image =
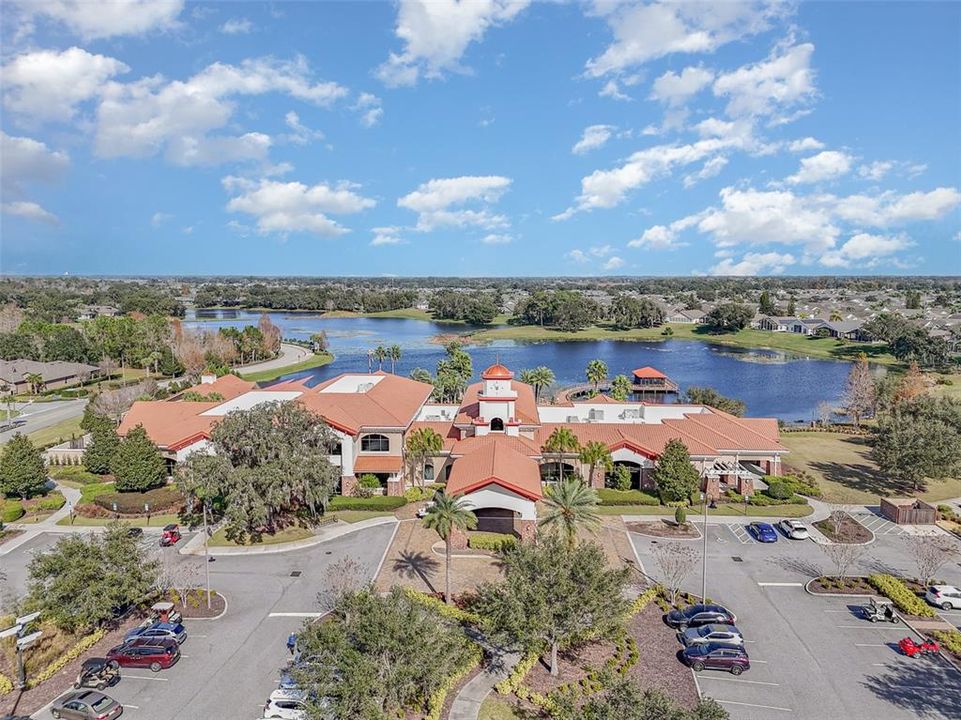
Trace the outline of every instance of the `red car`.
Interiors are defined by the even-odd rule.
[[[181,539],[181,535],[178,524],[168,524],[163,529],[160,541],[160,546],[165,547],[174,545]]]
[[[169,668],[180,659],[179,645],[176,640],[151,638],[149,639],[135,639],[113,648],[107,653],[107,659],[115,661],[122,667],[147,668],[154,672]]]

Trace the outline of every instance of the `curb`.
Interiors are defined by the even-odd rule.
[[[823,598],[824,597],[859,598],[872,597],[884,597],[879,593],[875,593],[875,592],[862,594],[852,593],[817,593],[811,590],[809,586],[819,578],[811,578],[804,586],[804,591],[815,597]]]
[[[651,538],[660,541],[676,541],[680,542],[689,541],[699,541],[703,539],[703,535],[702,531],[698,529],[696,521],[691,520],[687,523],[692,526],[697,532],[697,537],[671,537],[652,535],[642,532],[625,528],[628,533],[646,538]],[[629,521],[635,524],[643,524],[639,521]]]
[[[213,591],[224,599],[224,610],[216,616],[211,617],[191,618],[184,618],[182,619],[191,622],[196,621],[209,621],[218,620],[224,616],[225,616],[229,608],[227,597],[218,591]]]

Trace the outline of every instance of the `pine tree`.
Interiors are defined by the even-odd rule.
[[[672,439],[666,445],[658,460],[652,476],[661,497],[666,502],[687,500],[698,488],[699,474],[691,463],[688,449],[680,439]]]
[[[45,464],[40,450],[23,434],[17,433],[6,445],[0,458],[0,490],[6,494],[15,494],[24,499],[42,491],[47,480]]]
[[[120,444],[120,440],[112,424],[108,422],[96,425],[91,432],[92,438],[91,443],[87,446],[83,457],[84,465],[89,472],[102,475],[110,472],[112,460]]]
[[[142,426],[139,425],[127,433],[126,437],[120,442],[111,462],[111,471],[115,478],[115,488],[121,492],[143,492],[163,483],[166,469],[164,460]]]

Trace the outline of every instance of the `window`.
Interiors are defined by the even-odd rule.
[[[490,429],[492,432],[504,430],[504,421],[500,418],[493,418],[490,423]]]
[[[435,478],[435,470],[433,464],[428,462],[424,466],[423,479],[427,482],[433,482]]]
[[[389,440],[386,436],[378,434],[365,435],[361,440],[361,452],[389,452]]]

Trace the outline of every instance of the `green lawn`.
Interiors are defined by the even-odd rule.
[[[175,523],[180,524],[179,516],[175,514],[155,514],[150,516],[149,522],[146,516],[130,518],[122,518],[117,521],[123,525],[134,527],[162,527],[168,524]],[[73,525],[80,526],[104,526],[114,522],[113,518],[89,518],[74,514],[73,523],[69,516],[58,521],[56,525],[65,526]]]
[[[86,433],[79,427],[82,419],[81,415],[76,417],[68,419],[54,425],[29,433],[28,437],[36,446],[45,447],[51,446],[70,439],[73,435],[78,437]]]
[[[903,487],[881,472],[869,456],[869,447],[865,438],[839,433],[791,432],[781,434],[781,441],[790,451],[784,462],[790,469],[807,471],[817,479],[823,491],[825,502],[860,504],[877,504],[880,496],[903,495],[915,495],[913,488]],[[930,480],[926,490],[919,495],[922,499],[932,501],[961,496],[961,477],[944,481]]]
[[[515,708],[509,701],[492,693],[482,704],[479,711],[478,720],[529,720],[540,716],[520,708]]]
[[[347,510],[326,513],[325,517],[329,517],[349,523],[354,523],[372,518],[381,517],[393,517],[395,513],[388,511],[369,511]]]
[[[242,546],[263,545],[269,545],[296,541],[312,537],[313,533],[311,529],[298,526],[292,526],[279,531],[273,534],[265,534],[260,536],[257,542],[248,541]],[[236,547],[242,545],[226,538],[225,530],[221,529],[212,535],[209,541],[209,547]]]
[[[269,370],[242,374],[243,379],[255,382],[266,382],[288,374],[323,366],[333,361],[334,356],[327,352],[314,355],[299,363],[294,364]]]

